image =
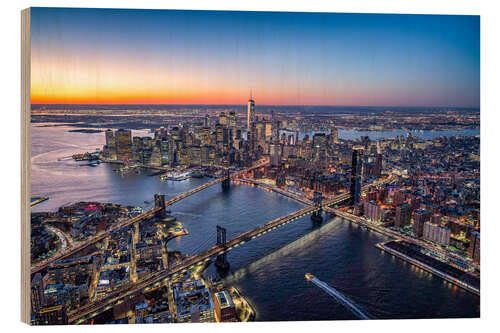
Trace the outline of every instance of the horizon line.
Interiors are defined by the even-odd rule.
[[[361,108],[365,107],[366,108],[446,108],[469,109],[475,109],[480,110],[480,106],[463,106],[441,105],[427,105],[423,106],[413,105],[343,105],[321,104],[256,104],[255,108],[264,106],[267,107],[332,107]],[[215,103],[210,104],[202,103],[124,103],[30,103],[31,106],[237,106],[246,107],[246,104],[233,104],[223,103],[219,104]]]

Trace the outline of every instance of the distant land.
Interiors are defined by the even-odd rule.
[[[31,104],[33,114],[48,113],[54,114],[71,112],[79,114],[106,114],[113,113],[117,111],[126,114],[148,113],[153,114],[157,113],[193,110],[202,111],[202,110],[213,111],[228,109],[238,112],[246,112],[247,105],[243,103],[234,105],[226,104]],[[339,106],[297,105],[259,105],[257,99],[256,108],[260,113],[269,113],[272,111],[290,114],[297,113],[308,114],[340,114],[344,113],[351,114],[377,113],[384,112],[415,113],[421,114],[452,111],[455,112],[479,112],[480,108],[474,108],[447,106],[431,106],[425,107],[417,106]]]

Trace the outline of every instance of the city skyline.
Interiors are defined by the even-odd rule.
[[[31,103],[36,104],[239,104],[248,99],[250,88],[260,105],[397,106],[479,107],[479,16],[409,15],[268,12],[187,11],[33,8],[32,19],[32,62]]]
[[[23,223],[23,321],[32,325],[67,325],[244,322],[395,319],[481,318],[481,126],[479,69],[479,16],[103,9],[35,8],[23,11],[23,22],[29,22],[30,38],[23,47],[23,61],[29,55],[29,67],[23,67],[22,169]]]

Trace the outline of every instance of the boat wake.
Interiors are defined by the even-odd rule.
[[[357,317],[364,320],[372,319],[371,317],[362,311],[358,305],[357,305],[345,295],[339,291],[320,280],[313,275],[309,273],[305,275],[307,280],[313,283],[331,296],[339,303],[349,310]]]

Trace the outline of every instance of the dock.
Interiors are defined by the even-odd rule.
[[[428,272],[441,278],[461,288],[478,296],[480,296],[479,279],[465,272],[460,271],[454,267],[429,256],[420,253],[413,249],[406,246],[404,241],[398,241],[393,240],[386,242],[378,243],[376,247]]]

